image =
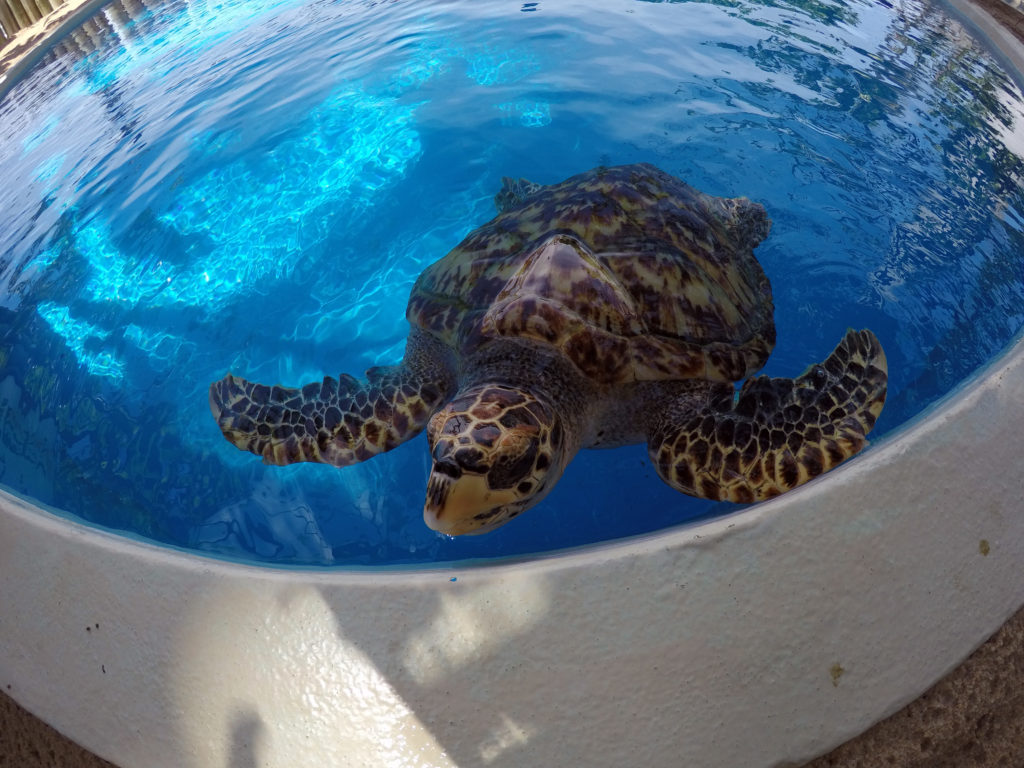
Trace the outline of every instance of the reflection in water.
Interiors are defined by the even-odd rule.
[[[336,94],[312,111],[297,138],[283,142],[259,158],[243,158],[215,168],[181,190],[153,225],[167,227],[173,231],[157,234],[157,241],[171,239],[185,250],[185,263],[171,263],[155,249],[153,253],[117,244],[107,226],[95,219],[73,228],[68,241],[50,246],[45,263],[55,262],[54,247],[68,258],[85,259],[88,276],[84,297],[93,302],[114,301],[131,307],[157,308],[171,303],[192,306],[209,315],[255,287],[288,278],[301,260],[316,260],[331,231],[340,226],[336,219],[341,211],[352,217],[367,216],[376,196],[384,193],[420,152],[419,136],[411,126],[412,110],[392,100],[377,99],[355,89]],[[197,145],[223,148],[230,138],[202,135],[195,138]],[[276,204],[268,208],[268,195]]]

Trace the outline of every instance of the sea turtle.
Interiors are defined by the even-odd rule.
[[[775,343],[770,283],[752,252],[771,228],[764,207],[745,198],[713,198],[648,164],[596,168],[549,187],[509,178],[495,199],[500,212],[417,278],[406,309],[410,330],[403,362],[396,366],[371,368],[362,381],[345,374],[296,388],[255,384],[229,374],[210,388],[210,407],[227,440],[273,464],[313,461],[344,467],[390,450],[426,428],[432,462],[423,514],[432,529],[453,535],[493,530],[540,501],[552,488],[578,450],[646,442],[655,468],[665,482],[688,495],[746,503],[772,497],[814,478],[861,450],[884,404],[887,381],[886,358],[872,331],[849,331],[828,358],[796,378],[749,378],[737,392],[733,384],[762,368]]]

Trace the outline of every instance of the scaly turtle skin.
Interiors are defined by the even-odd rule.
[[[744,198],[726,199],[705,195],[651,165],[598,168],[549,187],[508,178],[496,198],[499,214],[421,274],[411,293],[406,316],[412,326],[402,364],[369,370],[364,381],[345,375],[295,388],[263,386],[230,375],[210,386],[210,406],[227,440],[275,465],[310,460],[344,467],[389,450],[426,428],[433,462],[423,514],[428,526],[452,535],[492,530],[543,499],[578,450],[645,442],[659,475],[676,490],[704,498],[748,502],[772,497],[811,479],[860,451],[884,404],[887,381],[886,357],[871,331],[849,331],[830,356],[795,379],[749,378],[736,394],[734,384],[761,369],[775,343],[771,288],[752,252],[771,228],[763,207]]]

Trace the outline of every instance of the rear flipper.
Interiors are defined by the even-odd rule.
[[[802,484],[833,467],[861,450],[883,407],[887,386],[887,363],[881,345],[871,330],[850,331],[825,361],[811,367],[797,379],[758,377],[746,380],[735,399],[729,387],[716,388],[707,405],[699,410],[684,407],[670,408],[648,438],[649,454],[660,476],[671,486],[692,496],[745,503],[773,497]]]
[[[523,178],[503,177],[501,190],[497,193],[494,200],[495,206],[500,213],[512,210],[525,202],[530,197],[542,190],[543,186]]]
[[[257,384],[229,375],[210,386],[209,398],[211,410],[226,439],[237,447],[261,456],[265,463],[279,465],[308,461],[343,466],[360,462],[391,449],[419,433],[447,395],[445,383],[425,381],[405,366],[370,368],[365,382],[343,374],[338,381],[330,377],[299,389]]]

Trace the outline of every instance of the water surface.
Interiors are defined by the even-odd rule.
[[[938,9],[922,3],[723,0],[719,2],[319,2],[252,0],[246,3],[174,2],[108,7],[52,51],[0,101],[0,207],[0,484],[79,518],[153,540],[233,557],[307,564],[395,564],[533,553],[651,531],[739,508],[687,498],[661,484],[640,447],[580,454],[546,502],[492,535],[452,540],[425,529],[420,512],[429,465],[424,436],[366,464],[341,470],[312,465],[270,469],[225,443],[208,412],[206,386],[229,370],[253,379],[292,385],[399,360],[407,331],[404,304],[416,274],[494,214],[492,198],[505,174],[551,183],[601,164],[651,162],[711,194],[749,197],[766,205],[775,226],[757,253],[774,286],[779,342],[765,372],[793,376],[828,353],[848,326],[875,329],[890,361],[890,396],[876,436],[912,418],[1005,346],[1024,320],[1021,93],[995,62]]]

